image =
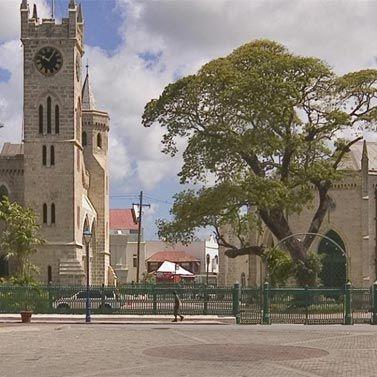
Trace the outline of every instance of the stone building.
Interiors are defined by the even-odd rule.
[[[81,6],[70,0],[67,18],[63,18],[61,23],[56,23],[54,18],[39,20],[35,4],[31,14],[27,0],[21,0],[21,37],[24,53],[24,90],[23,139],[20,145],[5,143],[0,154],[0,193],[34,210],[41,226],[40,232],[46,243],[38,249],[33,261],[39,268],[39,280],[45,283],[62,284],[79,284],[85,282],[85,247],[83,239],[83,229],[90,228],[93,234],[90,247],[91,284],[107,284],[109,265],[109,214],[108,146],[109,114],[96,108],[91,91],[88,72],[83,84],[82,77],[82,61],[84,53],[84,22]],[[7,271],[6,261],[2,258],[0,271]]]
[[[316,237],[310,250],[323,253],[329,262],[325,267],[324,284],[330,286],[335,283],[339,284],[348,278],[354,286],[363,287],[370,287],[377,278],[377,241],[376,237],[377,221],[377,143],[361,141],[352,146],[341,167],[344,172],[343,180],[334,183],[329,193],[333,203],[323,222],[319,233],[331,239],[340,247],[334,246],[334,243],[323,237]],[[244,285],[254,286],[263,284],[265,272],[263,265],[259,257],[253,256],[243,256],[232,259],[225,257],[224,248],[220,248],[219,259],[219,275],[218,279],[220,285],[230,285],[237,281]],[[289,221],[293,233],[307,232],[315,206],[304,210],[300,215],[289,217]],[[275,245],[276,241],[269,230],[265,227],[261,235],[252,235],[254,243],[269,246]],[[345,256],[340,249],[344,249]]]

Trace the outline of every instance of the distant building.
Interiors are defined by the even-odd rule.
[[[137,250],[138,222],[135,213],[133,209],[110,209],[110,250],[111,254],[110,263],[118,279],[118,284],[123,284],[132,282],[136,282],[137,270]],[[143,239],[140,245],[140,279],[145,271],[145,244]]]
[[[194,274],[198,274],[200,271],[200,260],[189,254],[185,252],[181,251],[161,251],[156,253],[155,253],[146,260],[147,270],[148,274],[149,273],[157,271],[160,266],[166,261],[168,261],[180,266],[186,270]]]

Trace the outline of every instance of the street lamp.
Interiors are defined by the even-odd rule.
[[[208,287],[209,273],[209,269],[210,259],[210,255],[208,254],[206,254],[206,284]]]
[[[83,232],[83,237],[85,242],[86,252],[86,320],[85,318],[86,323],[90,323],[91,322],[90,303],[90,277],[89,272],[90,274],[89,263],[89,247],[92,235],[91,231],[89,229],[85,229]]]

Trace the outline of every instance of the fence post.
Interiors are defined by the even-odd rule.
[[[208,298],[207,285],[204,285],[204,302],[203,311],[203,315],[207,315],[208,313]]]
[[[373,325],[377,325],[377,281],[375,281],[372,288],[373,294],[373,306],[372,323]]]
[[[271,324],[270,319],[270,289],[269,282],[266,281],[264,284],[263,289],[263,313],[262,324],[267,325]]]
[[[233,315],[235,316],[236,320],[236,324],[240,324],[240,307],[239,303],[240,295],[240,285],[238,282],[234,284],[233,289],[233,293],[232,291],[233,297]]]
[[[304,292],[305,298],[305,324],[307,325],[309,321],[308,322],[309,310],[309,294],[308,285],[305,285],[305,294]]]
[[[153,315],[157,315],[157,297],[156,286],[154,285],[152,285],[153,304]]]
[[[351,282],[348,281],[345,286],[345,313],[344,324],[347,325],[351,325],[353,324],[352,313],[352,296],[351,298],[352,289]]]

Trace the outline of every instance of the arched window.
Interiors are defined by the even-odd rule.
[[[48,97],[47,100],[47,133],[50,134],[51,132],[51,97]]]
[[[82,133],[82,145],[85,146],[87,145],[87,135],[85,131]]]
[[[102,148],[102,137],[100,133],[98,133],[97,136],[97,147]]]
[[[50,149],[50,164],[51,166],[55,165],[55,155],[54,146],[51,146]]]
[[[48,280],[48,284],[50,284],[52,281],[52,268],[49,264],[48,268],[48,272],[47,270],[48,275],[48,279],[46,280]]]
[[[43,107],[41,104],[39,107],[39,133],[42,134],[43,134]]]
[[[43,205],[43,223],[46,224],[47,224],[47,205],[45,202]]]
[[[55,107],[55,134],[59,134],[60,124],[60,120],[59,107],[57,104]]]
[[[331,230],[325,234],[327,238],[323,238],[319,244],[318,248],[318,252],[322,257],[322,269],[319,276],[324,287],[337,288],[344,287],[346,280],[347,259],[345,253],[345,246],[341,236],[333,230]]]
[[[47,162],[47,147],[44,145],[42,148],[42,162],[43,166],[46,166]]]
[[[78,142],[81,142],[80,138],[81,138],[82,127],[81,110],[81,102],[79,97],[76,110],[76,135]]]
[[[6,198],[4,197],[9,197],[9,194],[7,188],[3,185],[1,185],[0,188],[0,202]]]
[[[53,202],[51,205],[51,224],[55,224],[55,218],[56,220],[55,213],[55,205]]]

